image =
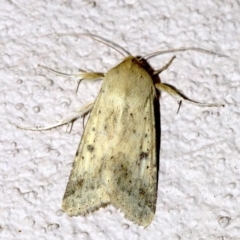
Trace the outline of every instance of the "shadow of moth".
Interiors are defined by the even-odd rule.
[[[160,82],[156,83],[154,78],[169,66],[174,58],[171,59],[169,63],[159,70],[153,71],[144,58],[140,57],[136,57],[129,55],[121,63],[111,69],[106,73],[83,72],[71,75],[80,79],[90,80],[102,79],[103,81],[99,94],[95,101],[59,123],[43,128],[23,128],[33,130],[47,130],[70,122],[90,111],[90,115],[77,151],[62,203],[62,209],[70,216],[84,215],[88,213],[110,204],[124,212],[126,218],[132,221],[136,224],[146,227],[153,221],[156,207],[158,174],[158,149],[156,136],[155,115],[154,103],[157,99],[157,90],[167,92],[176,98],[178,102],[187,101],[197,105],[210,107],[221,105],[215,104],[198,103],[187,99],[180,94],[173,88]],[[191,50],[203,51],[211,54],[213,53],[204,50],[191,48],[192,49],[178,49],[166,51],[169,52]],[[59,74],[66,75],[51,69],[41,66],[44,68]],[[149,57],[155,55],[156,53],[147,56]],[[166,53],[163,51],[156,54]]]

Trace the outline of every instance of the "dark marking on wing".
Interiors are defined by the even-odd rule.
[[[140,155],[140,160],[145,159],[147,159],[148,155],[148,153],[146,152],[141,152]]]
[[[93,152],[94,150],[94,146],[92,145],[88,145],[87,148],[88,151]]]

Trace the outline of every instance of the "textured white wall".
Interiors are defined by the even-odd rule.
[[[240,41],[240,6],[238,1],[177,1],[173,0],[163,1],[91,1],[25,1],[1,1],[0,28],[1,59],[0,64],[0,126],[0,239],[142,239],[225,239],[240,239],[240,129],[239,125],[240,113],[239,107],[240,93],[239,45]],[[161,138],[160,169],[156,218],[147,229],[135,225],[124,218],[124,214],[110,206],[83,217],[69,217],[61,211],[60,205],[76,150],[82,134],[82,120],[76,121],[71,133],[65,133],[65,126],[44,132],[34,132],[17,129],[16,124],[27,126],[46,125],[53,123],[94,99],[98,92],[101,83],[82,83],[77,95],[74,80],[52,74],[37,68],[38,63],[66,72],[76,72],[79,68],[96,71],[105,71],[121,61],[121,56],[113,50],[86,37],[60,37],[50,34],[55,32],[74,33],[86,32],[96,34],[120,45],[134,54],[145,54],[159,50],[180,47],[200,47],[228,55],[229,59],[193,52],[176,53],[177,58],[169,68],[161,76],[162,81],[173,85],[191,99],[206,102],[222,102],[226,104],[225,108],[201,108],[184,103],[176,115],[178,106],[174,99],[163,92],[161,99]],[[161,68],[174,54],[170,54],[151,59],[152,66]]]

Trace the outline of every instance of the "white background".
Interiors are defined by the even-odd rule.
[[[0,44],[1,50],[0,73],[0,202],[0,239],[132,239],[172,240],[179,239],[217,239],[221,240],[240,239],[240,112],[239,108],[240,94],[239,44],[240,40],[240,2],[231,0],[219,1],[202,0],[178,1],[174,0],[162,1],[137,1],[133,0],[105,1],[22,1],[1,1],[0,28]],[[71,133],[65,133],[65,126],[43,132],[35,132],[18,129],[15,125],[28,126],[47,125],[58,121],[92,100],[97,96],[101,83],[82,83],[76,95],[76,83],[74,79],[58,76],[38,68],[40,64],[69,73],[74,73],[81,69],[105,72],[122,60],[122,56],[109,47],[83,36],[58,36],[54,33],[84,33],[96,34],[120,45],[134,55],[142,55],[160,50],[182,47],[199,47],[228,55],[228,58],[214,56],[191,51],[179,53],[172,64],[161,76],[161,81],[173,85],[188,97],[197,101],[224,103],[226,107],[202,108],[184,103],[177,115],[178,103],[164,92],[160,98],[161,110],[161,135],[160,166],[156,217],[149,227],[144,229],[125,219],[123,213],[111,206],[83,217],[68,217],[61,209],[61,200],[64,193],[74,156],[82,134],[82,119],[75,122]],[[150,61],[154,68],[161,68],[174,54],[169,54],[156,57]]]

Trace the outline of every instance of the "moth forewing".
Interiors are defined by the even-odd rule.
[[[156,205],[157,189],[157,171],[156,142],[154,108],[154,99],[156,94],[154,84],[152,79],[148,72],[143,68],[140,61],[136,58],[132,57],[128,57],[121,63],[107,72],[103,81],[102,87],[96,100],[85,128],[82,139],[78,148],[70,176],[63,199],[62,206],[64,211],[71,215],[84,215],[108,204],[110,204],[122,210],[127,218],[138,224],[146,227],[150,224],[154,217]]]

